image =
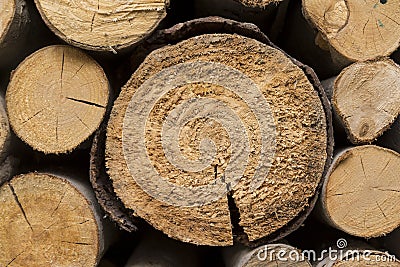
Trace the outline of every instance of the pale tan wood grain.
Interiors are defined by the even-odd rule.
[[[399,7],[400,1],[396,0],[381,1],[369,0],[362,1],[356,0],[303,0],[303,11],[305,16],[317,29],[321,34],[323,38],[329,43],[332,49],[346,59],[352,61],[360,61],[374,59],[383,56],[388,56],[399,47],[400,39],[400,24],[399,17],[400,11]]]
[[[30,173],[15,177],[0,187],[0,266],[79,266],[85,267],[97,265],[104,250],[104,242],[101,215],[94,201],[94,195],[90,194],[90,190],[82,185],[79,181],[75,181],[50,174],[40,173]]]
[[[105,113],[109,95],[109,86],[107,78],[102,68],[98,63],[78,49],[72,47],[58,45],[46,47],[34,53],[24,60],[13,73],[6,94],[7,109],[11,126],[17,135],[24,141],[35,149],[47,153],[65,153],[73,150],[90,136],[98,127]]]
[[[355,236],[368,238],[381,236],[389,233],[400,226],[400,184],[398,179],[400,171],[400,156],[397,152],[387,149],[375,146],[368,145],[345,149],[335,157],[334,162],[325,182],[321,197],[323,211],[322,215],[326,217],[328,223],[337,228],[345,232]]]
[[[168,0],[111,1],[101,0],[86,0],[82,1],[74,0],[63,0],[59,1],[43,0],[34,0],[42,16],[49,28],[53,31],[61,38],[71,44],[87,49],[93,50],[118,52],[118,50],[126,48],[136,43],[151,33],[166,15],[166,11],[169,4]]]
[[[332,101],[334,110],[347,132],[349,139],[356,144],[370,143],[377,139],[386,130],[390,127],[400,113],[400,74],[400,67],[390,59],[382,59],[377,61],[363,62],[355,63],[344,69],[336,79],[333,88],[333,94]]]

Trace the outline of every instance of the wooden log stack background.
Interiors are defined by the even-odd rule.
[[[0,0],[0,266],[349,266],[400,266],[400,50],[400,0],[187,0],[138,0],[132,1],[80,0]],[[342,253],[334,259],[323,253],[329,248],[335,248]]]

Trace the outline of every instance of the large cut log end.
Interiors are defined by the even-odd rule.
[[[274,234],[278,237],[281,229],[290,226],[295,229],[296,223],[313,205],[330,151],[330,122],[319,94],[301,68],[279,50],[252,39],[236,35],[217,34],[198,36],[174,45],[165,47],[151,53],[123,89],[113,108],[107,130],[106,155],[106,164],[115,192],[127,208],[170,236],[190,243],[212,245],[232,245],[234,235],[246,235],[245,242],[256,241]],[[232,233],[232,223],[235,229],[242,233]]]
[[[166,15],[166,11],[169,4],[168,0],[113,1],[74,1],[64,0],[60,1],[40,0],[34,0],[42,17],[53,32],[68,43],[87,49],[101,51],[110,51],[115,53],[119,50],[126,48],[138,42],[152,32]]]
[[[361,146],[345,150],[337,155],[325,183],[321,198],[323,209],[323,215],[331,225],[348,233],[355,236],[368,238],[382,236],[390,232],[399,227],[400,217],[400,205],[398,175],[400,172],[400,155],[394,151],[374,146]]]
[[[79,182],[48,174],[38,173],[31,173],[15,177],[0,187],[0,266],[97,266],[104,249],[104,241],[101,215],[95,205],[94,198],[88,189]]]
[[[101,67],[91,58],[78,49],[66,46],[49,46],[34,53],[21,63],[12,75],[6,94],[7,109],[11,126],[17,135],[24,141],[35,149],[47,153],[65,153],[73,150],[88,138],[99,126],[104,116],[109,96],[109,87],[107,78]]]

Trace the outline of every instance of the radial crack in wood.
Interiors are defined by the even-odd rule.
[[[345,232],[355,236],[368,238],[382,236],[392,231],[400,226],[400,184],[398,180],[398,175],[400,172],[400,155],[391,150],[374,146],[361,146],[344,150],[336,156],[334,162],[325,182],[321,198],[323,215],[328,223],[337,228]]]
[[[7,90],[6,97],[7,109],[11,125],[16,134],[24,141],[35,149],[47,153],[65,153],[71,151],[87,139],[99,126],[104,116],[109,96],[109,87],[107,78],[101,67],[91,58],[76,48],[65,46],[49,46],[36,52],[23,61],[14,72]]]
[[[97,266],[104,249],[104,241],[102,223],[98,208],[94,207],[94,196],[90,195],[82,185],[57,176],[41,173],[30,173],[15,177],[9,182],[0,187],[0,266],[7,266],[89,266]]]
[[[85,49],[114,52],[128,47],[138,42],[149,35],[166,15],[166,11],[169,4],[169,0],[150,0],[128,1],[85,0],[84,1],[74,0],[51,1],[50,0],[34,0],[42,17],[51,30],[62,39],[69,43]]]
[[[199,36],[155,51],[143,63],[123,89],[113,108],[107,130],[106,155],[106,165],[116,193],[127,208],[170,236],[183,241],[197,244],[218,245],[232,245],[233,237],[227,198],[227,186],[232,189],[233,197],[240,213],[240,224],[250,243],[277,232],[296,218],[309,204],[310,199],[315,195],[322,175],[327,157],[328,138],[326,116],[319,95],[302,70],[281,51],[251,39],[236,35],[215,34]],[[215,169],[218,164],[216,180]],[[233,177],[243,178],[236,181]]]

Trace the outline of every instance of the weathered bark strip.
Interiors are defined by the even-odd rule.
[[[68,43],[86,49],[100,51],[109,51],[116,53],[133,45],[149,35],[158,25],[166,15],[167,8],[169,4],[169,0],[150,0],[130,1],[123,3],[119,1],[74,1],[64,0],[60,1],[38,0],[34,0],[40,12],[42,17],[50,29],[59,37]]]
[[[82,181],[73,178],[44,173],[30,173],[15,177],[0,187],[0,266],[7,266],[12,263],[19,266],[47,266],[51,265],[64,266],[97,266],[106,247],[104,223],[100,210],[90,186]]]
[[[8,156],[10,145],[11,139],[11,135],[9,123],[7,114],[5,110],[5,103],[4,99],[1,95],[0,98],[0,162],[4,161],[7,156]]]
[[[14,171],[16,167],[17,163],[16,159],[11,156],[9,156],[11,147],[12,146],[11,141],[11,133],[8,118],[5,109],[5,103],[4,98],[0,95],[0,185],[12,177]]]
[[[398,20],[398,7],[400,2],[398,0],[388,1],[379,1],[369,0],[365,1],[351,0],[319,1],[321,0],[303,0],[303,11],[306,18],[321,34],[323,39],[327,41],[333,57],[342,57],[338,60],[358,61],[371,60],[384,56],[388,56],[398,48],[400,43],[400,23]]]
[[[196,35],[195,29],[204,30],[217,29],[217,31],[232,31],[232,29],[238,29],[239,31],[251,36],[261,39],[270,44],[265,36],[252,26],[248,24],[242,24],[235,22],[218,18],[206,18],[208,19],[198,20],[178,25],[170,29],[155,33],[162,39],[152,39],[156,41],[147,45],[148,51],[158,45],[162,46],[162,43],[167,40],[175,40],[171,42],[173,43],[178,41],[181,36]],[[327,145],[325,149],[327,156],[326,161],[329,162],[332,151],[331,119],[329,105],[327,100],[315,76],[311,70],[294,60],[293,60],[296,64],[301,66],[308,76],[316,85],[317,93],[322,99],[324,108],[322,111],[327,118],[327,127],[326,131]],[[309,213],[318,193],[313,192],[316,194],[308,200],[309,208],[306,208],[296,216],[282,225],[275,227],[282,228],[281,230],[272,233],[267,237],[270,239],[280,238],[298,227]],[[162,227],[165,231],[173,231],[173,233],[168,233],[176,238],[195,243],[205,242],[209,238],[204,235],[204,229],[202,232],[203,238],[202,236],[203,241],[196,240],[192,239],[195,237],[197,238],[201,235],[196,235],[192,233],[185,233],[179,230],[173,229],[178,225],[183,225],[179,223],[166,229]],[[172,207],[170,205],[167,213],[173,217],[172,220],[177,218],[179,219],[182,215],[172,216]],[[137,215],[137,211],[143,215],[143,210],[134,208]],[[92,175],[100,174],[96,170],[96,174],[92,165]],[[121,192],[125,190],[117,185],[117,191]],[[207,229],[213,230],[214,229],[218,229],[211,224],[211,229],[208,225]],[[219,244],[225,244],[227,241],[218,240]],[[192,227],[198,222],[190,221],[191,227]],[[212,235],[214,240],[211,242],[216,242],[216,235]],[[160,227],[160,220],[155,227]],[[245,241],[247,237],[243,237],[244,242],[249,242],[249,240]],[[252,240],[254,241],[258,238],[253,236]],[[154,203],[157,201],[153,199],[150,203]],[[149,197],[145,194],[142,199]],[[221,231],[218,231],[218,235],[221,236]],[[92,177],[92,182],[97,180]],[[103,193],[107,194],[106,190],[103,190]],[[155,214],[161,214],[159,210]],[[211,25],[212,27],[206,27],[206,25]],[[227,229],[231,228],[227,224]],[[317,188],[318,188],[318,181],[316,184]],[[116,186],[114,182],[114,191]],[[146,47],[145,43],[142,47]],[[119,109],[115,108],[115,112]],[[107,156],[108,160],[111,156]],[[264,231],[259,231],[257,232],[261,233]],[[97,161],[92,160],[92,163]],[[119,163],[123,164],[123,161]],[[164,206],[163,210],[166,210]],[[321,162],[326,160],[321,160]],[[149,219],[147,215],[145,216]]]
[[[98,128],[105,113],[109,95],[109,87],[107,78],[103,70],[98,63],[78,49],[67,46],[48,46],[36,52],[23,61],[13,73],[6,94],[6,102],[10,123],[15,133],[25,142],[36,150],[46,153],[66,153],[76,148],[81,144]]]
[[[355,144],[363,144],[373,142],[387,130],[400,113],[400,92],[398,89],[400,86],[400,67],[389,59],[382,59],[377,61],[355,63],[344,69],[335,80],[333,91],[332,102],[334,110],[345,129],[351,142]]]
[[[7,66],[13,62],[23,48],[26,43],[27,35],[30,21],[28,11],[25,0],[1,0],[0,5],[0,67],[4,67]]]
[[[276,244],[269,244],[265,245],[252,249],[237,245],[233,247],[229,248],[223,248],[223,254],[224,262],[226,267],[246,267],[269,266],[288,266],[311,267],[310,262],[305,258],[303,256],[301,251],[287,244],[278,243]]]
[[[360,147],[349,148],[340,152],[335,156],[334,161],[327,175],[320,198],[319,212],[320,218],[330,225],[338,229],[355,236],[368,238],[382,236],[392,231],[400,226],[400,189],[398,183],[398,175],[400,172],[400,155],[391,150],[375,146],[358,146]]]
[[[90,154],[91,154],[90,161],[90,180],[98,202],[107,215],[112,221],[116,222],[119,227],[129,232],[133,232],[137,230],[137,225],[140,219],[131,215],[135,214],[126,208],[121,201],[115,194],[112,182],[106,172],[105,163],[105,151],[106,129],[110,110],[108,110],[106,118],[94,136],[93,143]]]

